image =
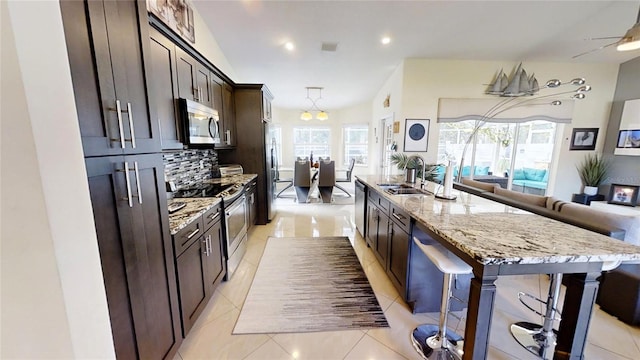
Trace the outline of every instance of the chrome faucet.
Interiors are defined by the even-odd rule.
[[[403,170],[406,174],[407,163],[408,164],[413,158],[418,159],[422,162],[422,174],[420,188],[423,189],[425,180],[426,163],[423,157],[419,155],[412,155],[408,157]]]

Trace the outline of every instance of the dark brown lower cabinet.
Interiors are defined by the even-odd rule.
[[[223,256],[223,236],[220,218],[221,208],[219,205],[206,213],[200,218],[173,236],[176,249],[184,249],[177,251],[176,265],[179,291],[181,316],[182,320],[183,336],[187,335],[214,292],[215,288],[222,280],[226,272]],[[203,224],[207,224],[211,226],[202,233]]]
[[[86,164],[91,198],[116,355],[119,359],[153,359],[172,358],[181,343],[179,308],[171,239],[169,232],[162,154],[149,154],[144,155],[86,158]]]

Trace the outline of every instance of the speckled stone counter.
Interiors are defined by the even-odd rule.
[[[220,203],[223,199],[214,197],[208,198],[184,198],[172,199],[168,201],[168,205],[174,202],[182,202],[187,203],[185,207],[178,211],[169,215],[169,219],[171,235],[174,235],[193,221],[204,214],[208,210]],[[227,185],[231,184],[233,185],[244,186],[257,177],[257,174],[241,174],[206,180],[203,183],[209,183]]]
[[[402,207],[417,221],[477,261],[483,264],[526,264],[616,261],[640,260],[640,247],[619,241],[603,235],[467,193],[453,190],[453,194],[457,195],[457,200],[440,200],[433,196],[411,195],[390,195],[376,184],[395,183],[403,182],[401,177],[382,178],[378,176],[355,176],[362,182],[381,193],[385,198]],[[437,184],[427,183],[425,189],[433,191],[437,188]]]
[[[177,201],[186,203],[185,207],[176,212],[169,214],[169,222],[171,235],[174,235],[193,221],[204,214],[208,210],[220,203],[223,199],[219,198],[213,198],[182,198],[170,200],[167,202],[170,204]]]
[[[640,259],[640,247],[596,233],[474,195],[454,190],[455,200],[442,200],[430,195],[391,195],[377,184],[403,183],[402,177],[356,176],[357,179],[395,205],[404,208],[415,222],[412,232],[421,234],[420,241],[437,242],[448,248],[473,268],[473,276],[469,288],[467,317],[464,338],[463,359],[486,359],[496,291],[495,280],[502,275],[537,274],[564,274],[566,282],[562,318],[558,328],[557,341],[553,350],[553,359],[584,359],[584,350],[603,263],[607,261],[631,261]],[[411,239],[405,239],[410,249],[407,264],[407,279],[425,276],[411,269],[428,260],[423,254],[415,255],[419,251]],[[435,193],[439,186],[429,182],[425,188]],[[410,301],[420,301],[411,295]],[[410,292],[416,289],[408,286]]]

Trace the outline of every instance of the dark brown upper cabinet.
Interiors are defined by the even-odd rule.
[[[182,149],[183,145],[181,141],[181,124],[179,120],[178,101],[179,96],[178,89],[178,82],[176,60],[176,45],[154,28],[150,28],[150,56],[152,65],[151,69],[152,73],[151,79],[153,84],[151,95],[154,96],[157,109],[157,118],[160,128],[162,148],[167,150],[174,149]]]
[[[90,1],[86,2],[62,1],[61,6],[63,14],[66,39],[81,133],[85,156],[116,155],[154,152],[160,150],[159,128],[155,111],[156,107],[148,93],[150,85],[147,69],[149,49],[148,17],[144,2],[134,1]]]
[[[212,107],[212,99],[210,83],[211,77],[209,69],[189,54],[180,48],[176,46],[177,68],[178,80],[178,89],[179,97],[195,101],[207,106]]]

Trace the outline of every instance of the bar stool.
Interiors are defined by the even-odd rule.
[[[563,274],[559,273],[550,275],[550,283],[547,300],[546,302],[530,294],[522,292],[518,292],[518,298],[523,305],[535,313],[543,317],[543,325],[527,322],[516,322],[510,326],[510,331],[515,340],[523,347],[530,352],[545,360],[553,355],[550,348],[556,344],[557,332],[553,327],[555,321],[560,321],[559,312],[557,309],[557,305],[561,287]],[[524,302],[523,297],[527,297],[535,300],[546,305],[544,315],[531,307],[531,306]],[[604,261],[602,271],[609,271],[614,269],[620,265],[620,261]]]
[[[424,324],[419,326],[414,329],[411,335],[412,344],[418,353],[425,359],[461,359],[463,352],[463,338],[450,329],[447,329],[447,318],[449,314],[450,300],[452,296],[452,292],[451,288],[453,280],[453,275],[469,274],[473,271],[471,267],[455,255],[440,245],[428,245],[422,244],[418,238],[414,237],[413,239],[415,243],[420,249],[444,274],[444,278],[439,323],[438,325],[432,324]]]

